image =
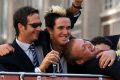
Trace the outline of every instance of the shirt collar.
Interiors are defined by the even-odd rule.
[[[31,44],[26,43],[19,41],[16,37],[16,41],[21,48],[25,51],[27,51]]]

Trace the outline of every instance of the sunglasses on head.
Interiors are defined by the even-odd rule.
[[[42,23],[34,23],[30,24],[27,25],[30,25],[34,28],[41,27]]]

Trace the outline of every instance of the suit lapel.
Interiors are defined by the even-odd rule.
[[[31,69],[29,70],[34,69],[34,66],[29,58],[26,54],[16,42],[15,39],[12,45],[15,49],[15,53],[17,54],[18,58],[21,58],[18,60],[20,60],[19,64],[21,64],[19,65],[26,69]]]

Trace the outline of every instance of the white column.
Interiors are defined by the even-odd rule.
[[[6,40],[7,38],[7,34],[8,30],[7,32],[8,28],[8,23],[7,25],[8,21],[7,22],[8,18],[8,13],[7,15],[8,11],[8,0],[3,0],[3,15],[2,20],[3,18],[3,24],[2,22],[3,26],[2,24],[3,29],[2,27],[3,31],[2,36],[3,40]]]

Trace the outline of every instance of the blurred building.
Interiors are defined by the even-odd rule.
[[[104,35],[113,35],[120,34],[120,0],[103,0],[104,6],[103,4],[102,11],[102,12],[100,16],[101,20],[101,34]]]
[[[85,0],[84,5],[82,20],[82,28],[83,26],[82,32],[83,38],[91,39],[92,38],[99,35],[113,35],[120,34],[120,9],[119,10],[120,6],[120,0]]]
[[[76,23],[74,29],[72,31],[72,35],[73,35],[78,38],[81,38],[90,39],[96,36],[103,35],[110,35],[119,34],[120,27],[120,1],[118,0],[84,0],[83,6],[82,13],[80,17]],[[19,8],[27,5],[31,6],[40,10],[40,14],[43,24],[44,22],[44,17],[43,17],[45,13],[51,5],[60,5],[66,8],[68,8],[71,4],[73,0],[0,0],[0,43],[6,42],[10,42],[14,39],[14,35],[15,33],[13,27],[13,20],[12,22],[13,13]],[[44,26],[46,25],[41,25]]]

